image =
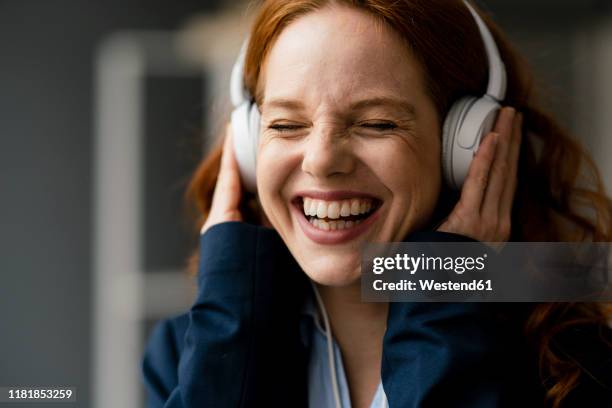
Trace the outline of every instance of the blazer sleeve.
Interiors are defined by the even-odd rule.
[[[492,304],[476,303],[437,303],[397,302],[390,304],[386,331],[383,342],[382,382],[390,407],[437,407],[465,407],[478,408],[503,406],[503,380],[499,374],[506,369],[500,358],[502,354],[499,328],[495,326]],[[408,237],[406,241],[437,242],[455,242],[476,241],[459,235],[439,232],[423,232]]]
[[[182,407],[179,394],[177,374],[177,367],[179,359],[179,343],[182,339],[177,339],[177,329],[173,327],[172,320],[168,319],[157,323],[152,331],[145,348],[145,352],[142,365],[143,376],[146,393],[147,407],[153,408],[170,407]]]
[[[158,326],[150,339],[143,363],[143,369],[150,408],[234,407],[281,406],[280,401],[301,397],[304,392],[305,371],[299,368],[306,365],[305,354],[299,339],[297,317],[307,282],[277,233],[271,229],[239,222],[228,222],[212,226],[200,239],[200,253],[197,297],[188,314],[188,320],[179,357],[167,326]],[[277,358],[284,353],[290,353],[295,359]],[[297,375],[285,375],[293,368]]]

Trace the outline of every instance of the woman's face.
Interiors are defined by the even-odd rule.
[[[433,102],[426,92],[422,68],[395,31],[379,24],[369,15],[355,9],[335,6],[310,13],[294,21],[283,30],[270,52],[260,78],[263,88],[261,135],[257,159],[257,184],[260,201],[267,216],[307,275],[320,284],[338,286],[353,284],[360,277],[361,247],[368,242],[401,241],[407,234],[428,222],[433,212],[441,187],[439,119]]]

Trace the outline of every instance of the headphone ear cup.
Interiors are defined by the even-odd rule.
[[[259,128],[259,112],[256,105],[245,101],[233,110],[231,117],[231,123],[233,135],[233,144],[235,156],[240,172],[241,180],[246,190],[252,192],[256,192],[256,152],[258,140]]]
[[[478,149],[483,137],[489,133],[493,127],[500,107],[499,102],[486,95],[481,98],[467,97],[460,99],[450,110],[444,125],[443,158],[443,166],[446,180],[449,186],[455,189],[461,188],[468,173],[472,160]]]
[[[446,116],[443,127],[442,154],[442,163],[444,178],[447,185],[454,189],[458,189],[462,186],[457,186],[455,180],[453,158],[453,152],[454,148],[461,124],[465,117],[467,112],[477,99],[474,97],[463,97],[454,103]]]
[[[250,108],[249,117],[249,133],[253,148],[253,156],[256,161],[256,154],[258,146],[259,138],[260,134],[261,116],[258,107],[256,103],[252,103]]]

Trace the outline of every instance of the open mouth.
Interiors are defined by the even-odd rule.
[[[372,216],[381,205],[381,201],[373,198],[355,198],[332,201],[321,200],[308,197],[298,197],[295,201],[295,205],[300,208],[307,221],[315,228],[325,231],[343,230],[353,228]]]

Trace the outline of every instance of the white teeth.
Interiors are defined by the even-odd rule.
[[[327,216],[327,206],[325,202],[321,201],[319,201],[316,214],[318,218],[326,218]]]
[[[310,209],[311,199],[305,197],[303,200],[303,210],[306,215],[310,215]]]
[[[341,230],[351,228],[360,224],[362,220],[350,221],[339,220],[335,221],[327,221],[319,219],[315,217],[311,217],[308,222],[316,228],[326,231],[335,230]]]
[[[340,203],[338,202],[333,202],[328,206],[327,211],[327,216],[332,219],[336,219],[340,217]]]
[[[349,201],[343,201],[342,204],[340,212],[340,216],[345,217],[346,217],[350,216],[351,212],[351,206]]]
[[[331,219],[337,219],[343,217],[348,217],[352,215],[356,215],[365,214],[371,211],[373,207],[373,202],[369,199],[361,199],[357,198],[339,201],[327,201],[304,197],[303,200],[303,211],[306,216],[314,216],[320,219],[328,218]]]
[[[316,201],[315,200],[311,200],[309,211],[308,215],[316,216],[317,208],[318,206]]]
[[[357,199],[352,199],[351,202],[351,215],[356,215],[360,214],[360,201]]]
[[[330,227],[329,223],[323,220],[319,220],[318,227],[319,228],[323,230],[327,231],[331,228]]]

